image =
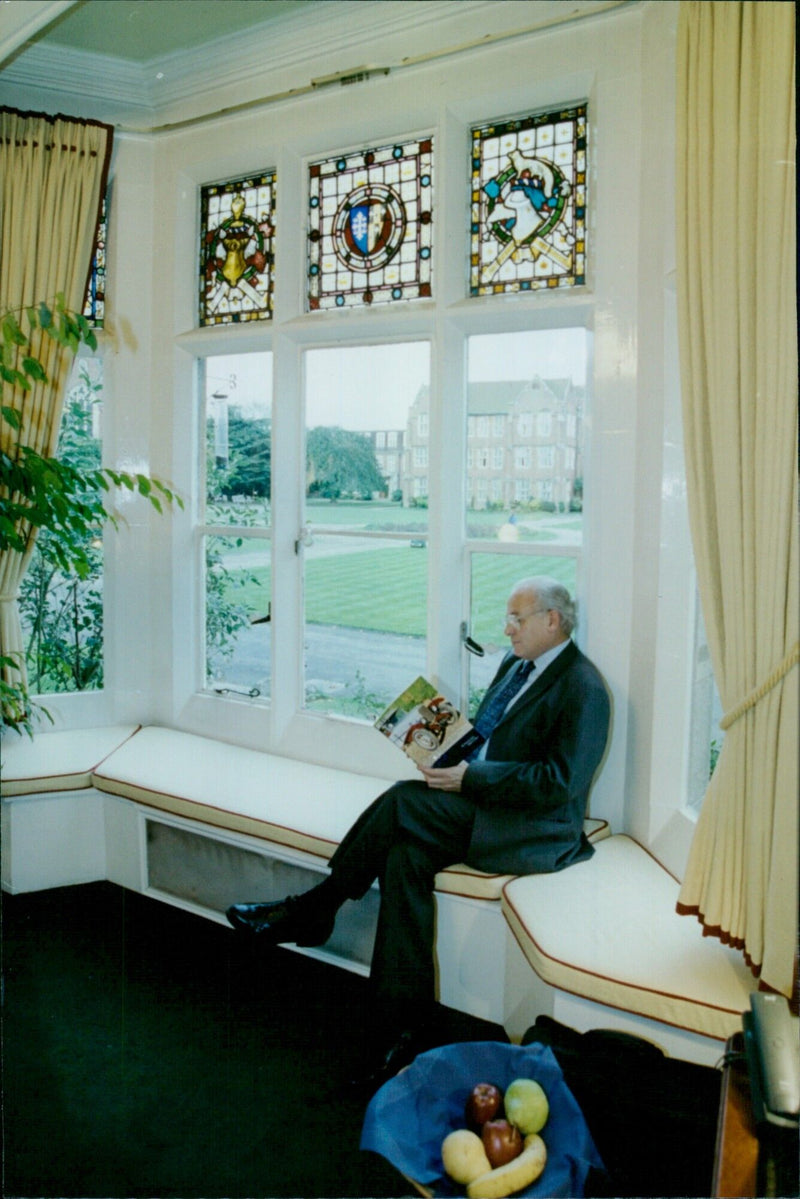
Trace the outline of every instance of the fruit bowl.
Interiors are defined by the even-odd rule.
[[[443,1197],[464,1195],[466,1190],[444,1175],[440,1151],[443,1138],[454,1129],[465,1127],[464,1103],[476,1082],[493,1081],[504,1091],[515,1078],[532,1077],[545,1089],[550,1106],[549,1118],[541,1132],[548,1154],[545,1170],[532,1186],[516,1193],[520,1196],[582,1196],[589,1167],[603,1168],[579,1105],[566,1084],[552,1050],[542,1045],[521,1046],[489,1041],[451,1044],[420,1054],[407,1069],[380,1088],[366,1110],[360,1147],[381,1154],[424,1195]]]

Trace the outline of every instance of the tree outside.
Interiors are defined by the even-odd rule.
[[[27,639],[26,660],[30,690],[37,694],[100,689],[103,683],[102,529],[98,528],[77,534],[87,560],[83,573],[65,573],[57,556],[58,538],[43,528],[37,537],[31,561],[20,588],[19,603],[21,623]],[[56,458],[81,471],[97,470],[101,464],[102,361],[98,359],[79,359],[65,400]]]

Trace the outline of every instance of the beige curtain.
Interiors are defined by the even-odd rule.
[[[51,304],[58,293],[63,293],[68,308],[79,311],[83,309],[101,200],[104,193],[112,142],[112,128],[100,124],[2,109],[0,113],[0,314],[44,301]],[[18,434],[3,421],[0,425],[3,450],[13,455],[17,444],[27,444],[44,455],[54,452],[71,355],[46,335],[35,334],[30,351],[42,361],[50,382],[36,385],[29,391],[3,384],[3,403],[19,411],[22,424]],[[0,556],[0,651],[19,662],[19,672],[7,671],[9,678],[25,678],[22,639],[16,597],[33,548],[32,539],[27,556],[12,551]]]
[[[798,617],[796,243],[794,89],[794,4],[778,2],[681,2],[678,47],[677,179],[679,327],[689,506],[699,585],[714,671],[724,710],[725,741],[696,828],[678,911],[697,914],[707,932],[741,948],[762,985],[791,996],[797,938],[798,770]]]

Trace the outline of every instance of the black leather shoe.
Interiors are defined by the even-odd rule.
[[[258,936],[259,943],[276,945],[286,943],[294,943],[302,947],[318,946],[327,941],[333,930],[335,922],[335,912],[313,909],[296,897],[290,896],[282,900],[264,903],[246,903],[233,905],[226,910],[227,919],[234,929]]]

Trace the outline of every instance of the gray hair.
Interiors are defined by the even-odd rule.
[[[522,593],[535,593],[539,606],[544,609],[558,611],[561,629],[566,636],[570,636],[577,625],[577,606],[568,589],[553,576],[539,575],[520,580],[513,589],[513,594]]]

